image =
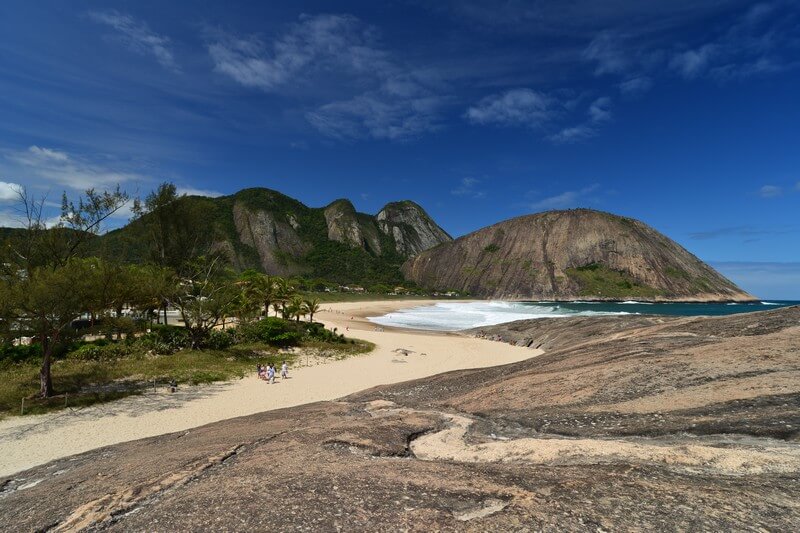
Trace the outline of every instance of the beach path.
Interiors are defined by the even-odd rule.
[[[405,301],[359,302],[323,304],[324,311],[314,317],[329,327],[337,327],[339,332],[375,343],[377,348],[368,354],[306,367],[290,368],[290,379],[270,385],[253,376],[230,382],[194,387],[182,387],[175,393],[151,393],[84,408],[26,417],[11,417],[0,421],[0,476],[6,476],[52,460],[108,445],[173,432],[183,431],[217,421],[306,403],[335,399],[371,387],[419,378],[453,370],[494,366],[524,360],[538,355],[538,351],[485,340],[455,335],[391,329],[379,331],[365,317],[378,315],[398,309],[431,303],[417,300]]]

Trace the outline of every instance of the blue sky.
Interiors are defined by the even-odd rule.
[[[375,213],[386,202],[408,198],[419,202],[454,237],[509,217],[555,208],[591,207],[638,218],[662,231],[760,297],[800,298],[800,8],[792,1],[745,2],[736,0],[482,2],[478,1],[299,2],[5,1],[0,6],[0,224],[14,224],[14,185],[24,185],[57,201],[61,193],[120,185],[134,195],[148,192],[161,181],[172,180],[188,193],[228,194],[249,186],[270,186],[315,207],[346,196],[362,211]]]

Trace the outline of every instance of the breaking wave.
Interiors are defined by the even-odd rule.
[[[371,322],[382,326],[442,331],[455,331],[527,319],[579,316],[598,316],[636,314],[622,311],[611,312],[607,311],[575,310],[554,302],[523,303],[519,302],[486,301],[465,303],[445,302],[395,311],[382,316],[368,317]]]

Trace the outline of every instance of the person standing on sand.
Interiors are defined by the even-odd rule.
[[[274,384],[275,370],[275,369],[274,365],[270,364],[268,367],[267,373],[268,377],[268,381],[270,384]]]
[[[285,360],[282,364],[281,375],[281,379],[288,379],[288,366]]]

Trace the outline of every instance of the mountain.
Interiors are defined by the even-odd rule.
[[[399,268],[405,259],[430,247],[452,240],[419,205],[410,201],[394,202],[387,205],[374,216],[357,212],[350,200],[340,199],[322,208],[313,208],[276,191],[263,188],[250,188],[232,195],[215,198],[191,196],[179,198],[180,207],[189,207],[202,213],[203,223],[208,225],[208,240],[206,248],[226,251],[236,269],[254,268],[274,275],[318,277],[342,283],[399,283],[403,281]],[[94,245],[112,255],[131,261],[140,261],[146,256],[144,226],[140,221],[134,221],[126,226],[102,236]]]
[[[402,267],[403,274],[418,285],[435,290],[461,290],[480,297],[526,300],[618,300],[631,299],[653,301],[749,301],[755,299],[676,243],[640,221],[590,209],[576,209],[563,211],[553,211],[510,219],[437,246],[409,259]]]

